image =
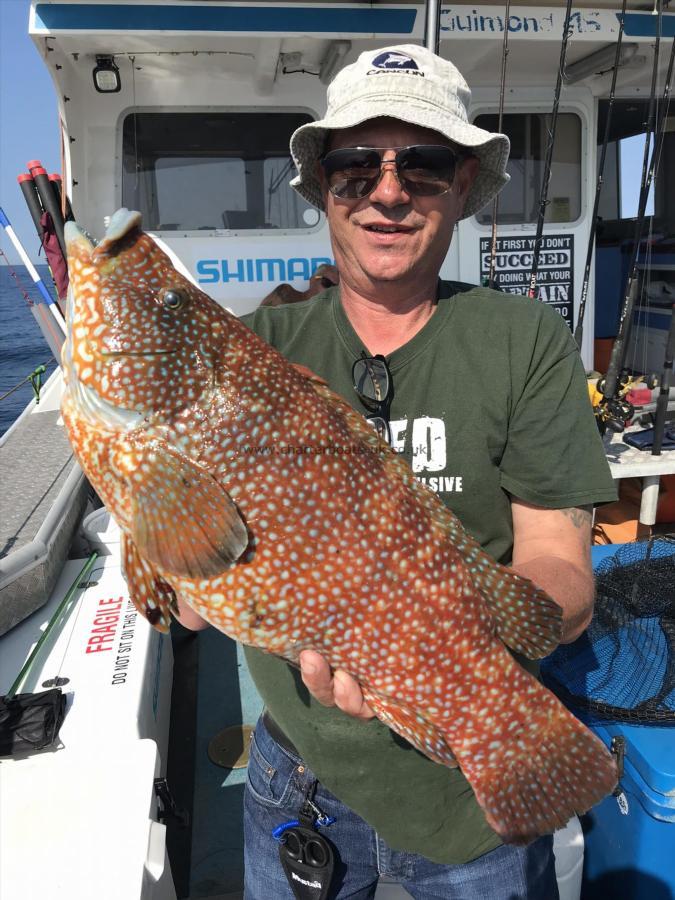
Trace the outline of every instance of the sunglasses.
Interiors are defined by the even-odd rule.
[[[457,163],[466,156],[446,146],[434,145],[415,145],[402,148],[368,148],[362,147],[339,149],[328,152],[320,161],[324,171],[329,189],[333,195],[341,199],[360,199],[369,195],[376,187],[383,176],[385,165],[394,164],[397,179],[403,190],[411,196],[439,196],[450,190],[454,179]],[[395,159],[384,161],[381,156],[388,149],[396,150]]]
[[[391,431],[389,421],[391,400],[393,396],[393,381],[385,357],[380,354],[373,356],[368,356],[362,351],[361,357],[354,362],[352,369],[353,386],[357,394],[362,401],[373,413],[365,417],[373,426],[381,437],[391,445]]]

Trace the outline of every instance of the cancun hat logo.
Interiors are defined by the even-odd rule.
[[[424,73],[419,71],[416,61],[406,54],[394,51],[385,51],[376,56],[372,61],[371,65],[375,67],[369,70],[367,74],[400,73],[419,75],[423,77]]]

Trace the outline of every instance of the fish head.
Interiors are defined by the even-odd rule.
[[[68,222],[65,229],[70,282],[67,313],[67,334],[63,362],[68,388],[80,412],[98,428],[129,431],[154,413],[172,413],[196,401],[214,379],[214,371],[222,347],[224,310],[175,269],[171,261],[152,238],[141,230],[141,214],[121,208],[113,215],[104,238],[97,244],[76,222]]]

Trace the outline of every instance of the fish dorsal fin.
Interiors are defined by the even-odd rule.
[[[303,374],[310,373],[312,384],[317,394],[330,405],[333,411],[340,414],[345,421],[350,431],[369,444],[380,444],[386,450],[389,446],[378,436],[374,427],[341,396],[333,391],[323,379],[306,370]],[[398,458],[392,451],[392,459]]]
[[[141,463],[132,476],[132,536],[140,555],[163,573],[193,580],[212,578],[220,574],[239,558],[248,544],[248,533],[237,506],[221,485],[207,472],[160,439],[149,439],[141,449]]]
[[[164,633],[168,632],[171,620],[171,614],[178,615],[176,595],[171,586],[158,575],[150,564],[140,556],[132,539],[126,533],[121,534],[121,556],[123,572],[126,579],[130,597],[136,608],[156,629]]]
[[[327,386],[327,382],[307,367],[298,363],[292,363],[291,365],[303,376],[315,384]]]

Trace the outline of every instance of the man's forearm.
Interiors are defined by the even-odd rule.
[[[594,586],[592,575],[568,561],[552,556],[543,556],[512,566],[514,571],[532,581],[550,595],[563,609],[563,629],[561,643],[569,643],[573,641],[583,632],[590,622],[593,610]]]

